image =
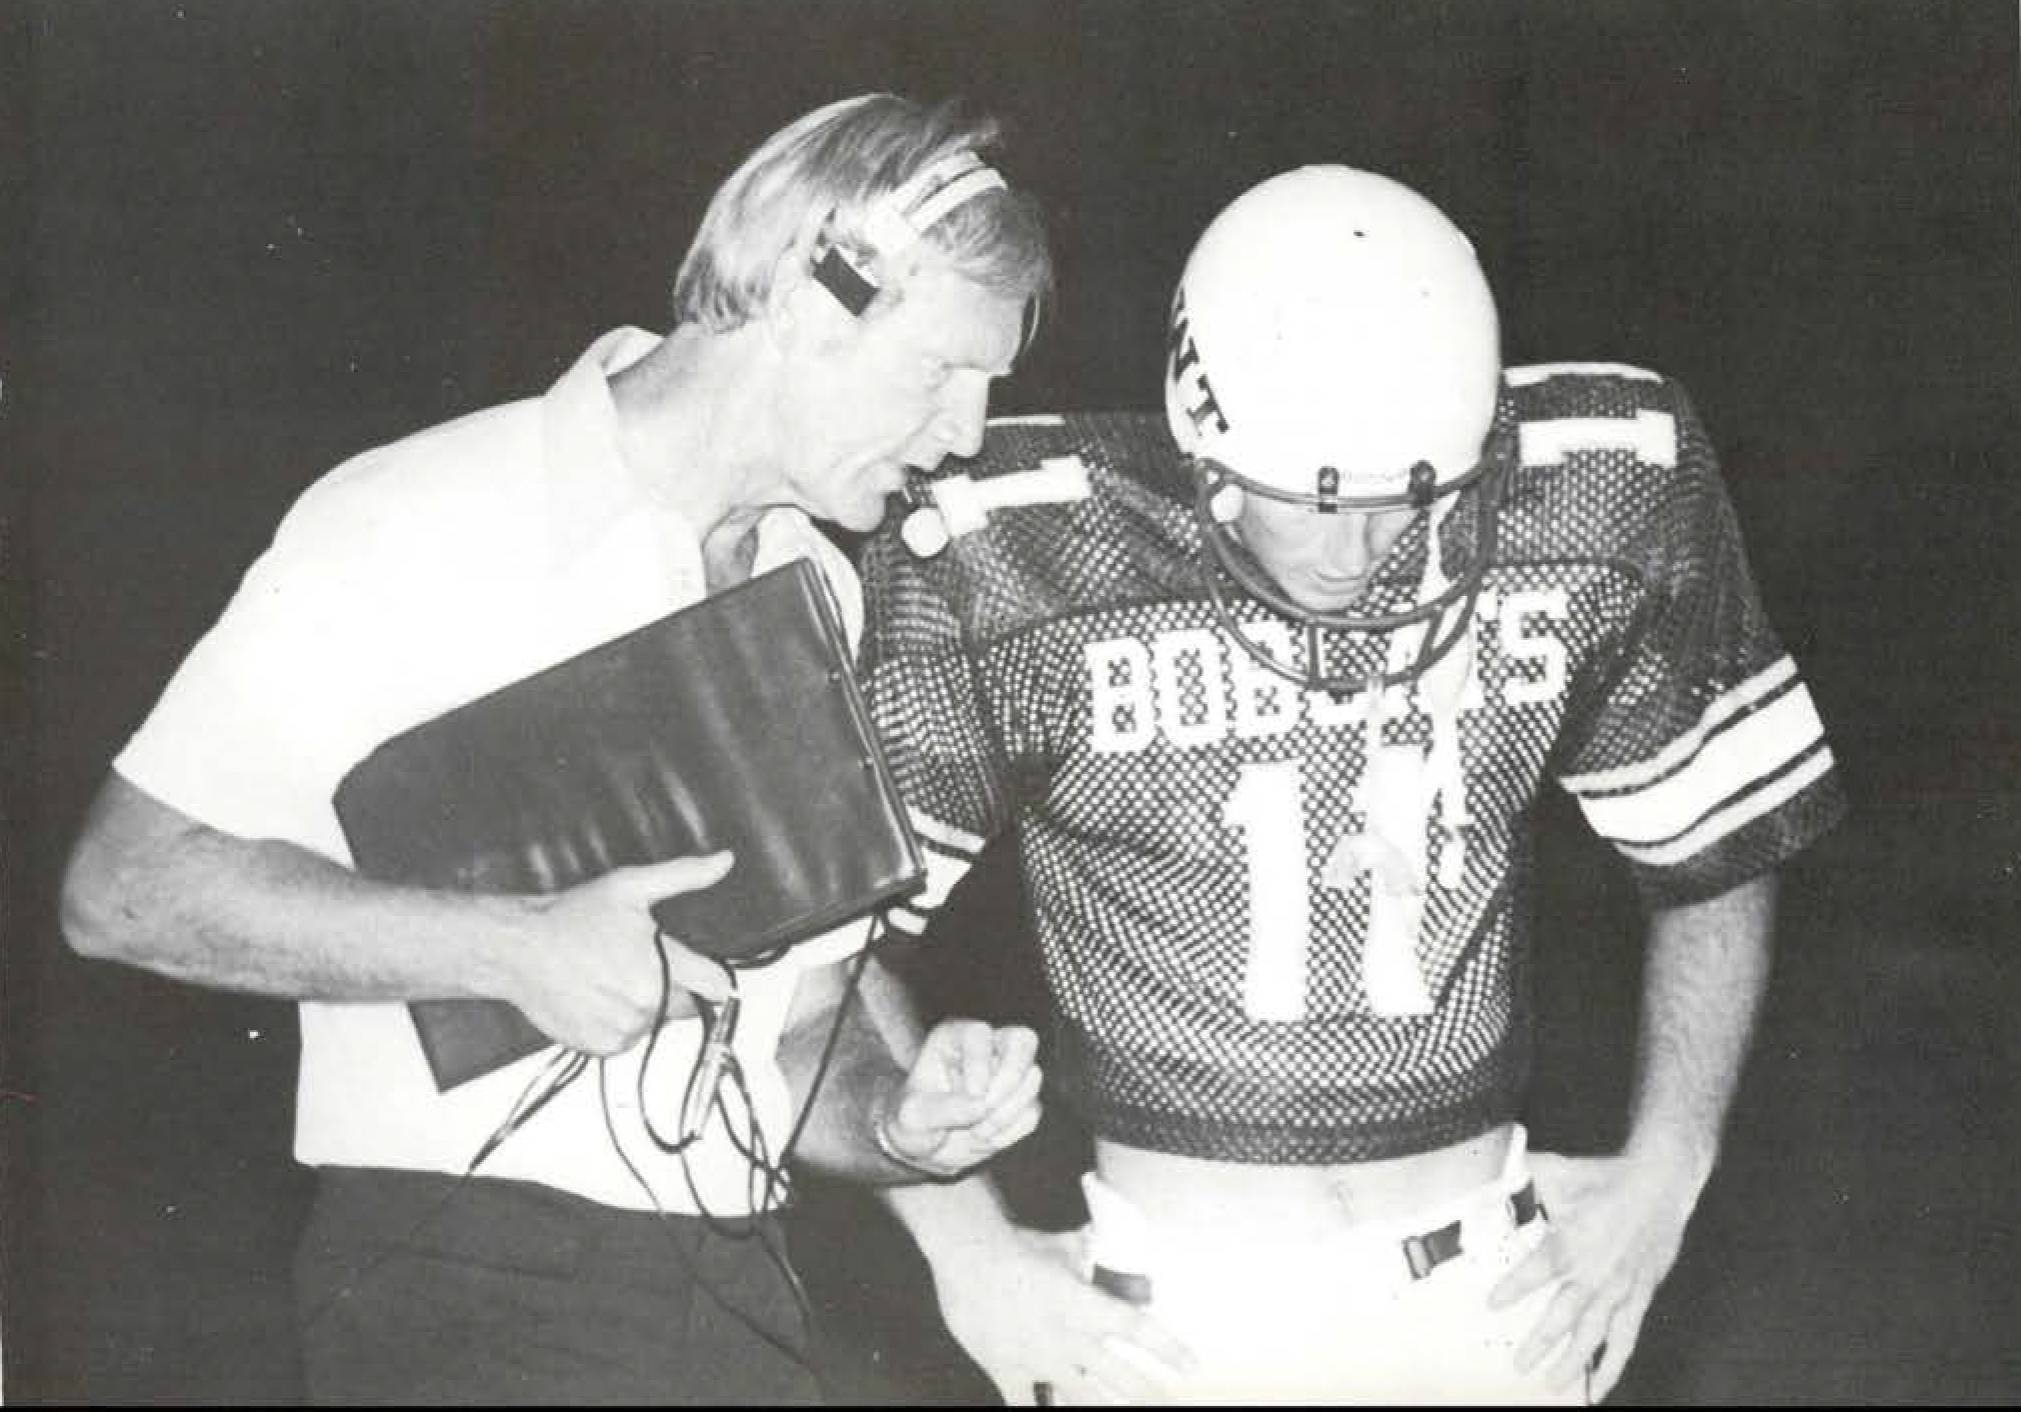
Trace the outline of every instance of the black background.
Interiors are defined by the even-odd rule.
[[[0,6],[0,551],[6,562],[4,1189],[0,1339],[10,1400],[255,1401],[298,1397],[286,1312],[285,1255],[305,1187],[288,1156],[295,1035],[290,1006],[195,990],[70,957],[54,929],[55,883],[84,806],[110,759],[297,493],[342,457],[435,420],[542,388],[600,331],[619,322],[664,329],[669,282],[709,191],[764,134],[819,102],[869,89],[971,97],[1009,122],[1012,171],[1049,210],[1060,274],[1058,313],[996,410],[1155,405],[1165,303],[1193,235],[1238,190],[1289,164],[1338,160],[1385,170],[1426,192],[1473,234],[1503,306],[1507,358],[1630,360],[1681,378],[1721,448],[1762,591],[1830,726],[1856,813],[1788,875],[1781,965],[1722,1165],[1622,1393],[1637,1400],[2007,1400],[2021,1395],[2015,1300],[2016,901],[2021,858],[2016,453],[2021,233],[2016,7],[2012,3],[1060,4],[190,4]],[[1540,809],[1543,1014],[1535,1129],[1541,1142],[1597,1148],[1618,1133],[1637,977],[1621,881],[1556,800]],[[799,1239],[866,1388],[910,1399],[977,1393],[918,1330],[918,1272],[842,1193],[812,1199]],[[1030,997],[1018,951],[951,945],[919,960],[921,985],[946,1003],[1014,1014]],[[1052,1128],[1010,1164],[1020,1202],[1055,1217],[1075,1138]],[[1017,898],[1000,869],[984,869],[943,931],[1004,930]]]

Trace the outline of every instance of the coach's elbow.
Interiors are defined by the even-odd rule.
[[[144,795],[114,775],[94,802],[65,866],[59,897],[59,928],[72,951],[86,958],[147,966],[155,955],[163,925],[159,914],[166,890],[161,873],[162,860],[172,841],[164,820],[153,818]]]
[[[141,909],[134,895],[136,888],[135,869],[123,862],[105,840],[88,831],[73,848],[62,881],[59,915],[61,932],[67,944],[75,953],[90,959],[135,962],[143,955]]]

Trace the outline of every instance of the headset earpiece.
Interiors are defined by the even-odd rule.
[[[812,277],[827,289],[852,316],[860,317],[876,296],[878,287],[849,261],[836,246],[829,245],[812,266]]]

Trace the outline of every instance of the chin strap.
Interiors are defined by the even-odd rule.
[[[1454,647],[1413,680],[1408,689],[1430,724],[1429,748],[1386,745],[1383,730],[1402,696],[1373,681],[1365,692],[1365,766],[1357,793],[1365,821],[1363,831],[1343,837],[1327,867],[1328,882],[1347,887],[1363,872],[1368,877],[1368,908],[1362,970],[1364,988],[1372,1011],[1390,1017],[1426,1015],[1435,1007],[1419,960],[1432,880],[1448,891],[1461,885],[1466,863],[1466,834],[1471,820],[1460,740],[1460,716],[1471,692],[1478,691],[1472,630],[1468,627]],[[1438,617],[1392,635],[1388,671],[1409,664],[1441,625]],[[1436,560],[1437,534],[1450,507],[1433,510],[1421,591],[1443,593],[1449,582]]]
[[[1417,702],[1430,721],[1431,742],[1423,765],[1428,778],[1427,809],[1434,812],[1439,842],[1437,865],[1439,885],[1448,889],[1458,887],[1465,868],[1465,830],[1472,823],[1460,743],[1460,714],[1471,690],[1479,690],[1473,680],[1476,668],[1472,624],[1465,624],[1457,644],[1412,682]],[[1457,503],[1452,498],[1432,506],[1427,524],[1424,558],[1417,601],[1432,602],[1446,594],[1453,584],[1444,570],[1439,551],[1443,530]],[[1388,670],[1396,672],[1432,646],[1447,614],[1442,613],[1411,629],[1395,634],[1389,648]]]

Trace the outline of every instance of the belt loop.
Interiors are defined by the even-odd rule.
[[[1091,1271],[1091,1282],[1099,1289],[1125,1302],[1140,1306],[1149,1305],[1152,1300],[1152,1282],[1148,1276],[1141,1273],[1116,1270],[1096,1263]]]
[[[1418,1236],[1407,1237],[1401,1242],[1413,1279],[1422,1280],[1434,1271],[1438,1266],[1462,1253],[1462,1222],[1454,1221],[1445,1226]]]

